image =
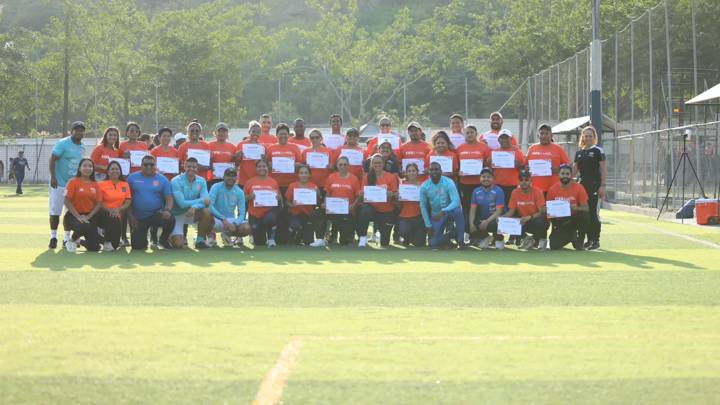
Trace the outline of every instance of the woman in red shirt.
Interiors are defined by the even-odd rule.
[[[101,142],[92,150],[91,158],[95,165],[95,177],[97,181],[103,180],[107,177],[106,172],[110,159],[117,158],[121,158],[122,154],[121,150],[119,148],[119,129],[116,127],[108,127],[104,132]]]
[[[335,150],[335,159],[336,163],[340,156],[347,156],[350,165],[348,171],[360,180],[364,173],[363,171],[364,151],[359,145],[359,132],[356,128],[351,128],[346,131],[345,140],[345,144],[341,147]],[[350,155],[354,156],[353,160],[350,159]]]
[[[380,242],[382,246],[388,246],[390,242],[390,232],[393,226],[397,221],[397,216],[394,212],[394,206],[393,201],[397,199],[398,183],[398,177],[384,170],[384,163],[381,155],[377,154],[371,158],[371,167],[369,173],[363,177],[361,196],[363,203],[358,213],[358,228],[359,240],[358,247],[365,247],[367,244],[367,233],[370,221],[374,222],[376,229],[379,229],[381,236]],[[383,189],[384,196],[378,195],[378,197],[386,202],[372,202],[367,200],[371,197],[366,191],[370,191],[365,187],[379,187]]]
[[[215,184],[224,181],[224,171],[229,167],[235,168],[234,156],[236,147],[232,143],[228,142],[229,132],[229,128],[227,124],[223,123],[218,123],[215,130],[215,134],[216,140],[208,143],[208,146],[211,153],[211,158],[212,170],[208,174],[208,180],[207,185],[209,190]]]
[[[78,244],[82,244],[89,251],[96,251],[100,249],[96,215],[100,208],[101,197],[99,188],[95,180],[94,165],[92,159],[84,158],[79,163],[76,176],[67,183],[64,202],[67,209],[63,222],[64,228],[73,232],[70,239],[65,244],[66,250],[70,253],[75,253]],[[85,238],[84,243],[79,240]]]
[[[264,158],[265,154],[265,147],[259,140],[261,132],[261,125],[256,121],[251,121],[249,124],[249,136],[238,144],[235,153],[235,158],[236,162],[239,162],[238,179],[237,181],[241,188],[244,188],[244,186],[248,180],[256,176],[255,168],[259,159],[254,156],[249,156],[244,153],[245,147],[243,146],[250,143],[253,147],[262,151],[260,158]]]
[[[148,146],[146,143],[139,140],[141,134],[141,130],[138,123],[130,122],[126,125],[125,135],[129,140],[120,143],[119,148],[122,152],[125,159],[130,159],[131,163],[130,174],[141,170],[139,163],[139,159],[135,159],[136,165],[132,165],[132,152],[144,152],[146,155],[148,151]]]
[[[427,233],[419,205],[419,200],[404,200],[399,197],[399,204],[401,208],[398,220],[398,231],[403,240],[403,245],[408,246],[412,243],[415,247],[421,247],[425,246]],[[414,162],[407,165],[405,171],[405,178],[401,186],[417,187],[418,197],[421,184],[419,180],[419,166]]]
[[[188,150],[196,150],[207,151],[208,155],[210,155],[210,149],[208,144],[200,138],[202,127],[199,122],[193,121],[187,126],[188,140],[178,147],[178,155],[181,170],[184,171],[184,164],[188,157]],[[210,159],[210,165],[202,164],[198,161],[198,170],[197,175],[203,178],[207,178],[210,167],[212,163],[212,159]]]
[[[348,245],[354,242],[354,213],[359,201],[358,195],[361,191],[359,179],[349,172],[350,165],[348,157],[342,156],[337,159],[336,165],[337,171],[329,176],[325,184],[325,199],[321,206],[325,211],[327,219],[331,221],[334,228],[338,230],[340,237],[340,245]],[[345,200],[348,208],[346,213],[333,213],[328,211],[327,201],[329,198]]]
[[[454,151],[454,147],[445,131],[437,131],[432,137],[432,151],[426,156],[425,167],[429,168],[431,162],[438,161],[443,169],[443,175],[447,176],[454,180],[459,169],[459,162],[457,155]],[[445,166],[444,162],[449,159],[450,164]],[[441,161],[435,157],[441,157],[443,161]]]
[[[156,162],[158,158],[175,159],[175,168],[174,172],[162,172],[168,180],[172,180],[179,172],[179,165],[178,152],[175,147],[170,145],[170,143],[173,139],[173,134],[170,128],[165,127],[160,129],[159,132],[160,144],[151,150],[150,154],[156,157]]]
[[[121,232],[122,220],[126,215],[127,210],[131,204],[131,192],[128,184],[122,174],[120,164],[116,162],[112,162],[107,166],[108,180],[103,181],[98,184],[100,191],[102,204],[102,208],[98,215],[99,226],[104,230],[105,241],[103,251],[110,252],[115,250],[119,247]]]
[[[320,187],[321,191],[329,175],[330,171],[335,165],[335,157],[333,152],[328,148],[323,145],[323,137],[321,132],[316,129],[312,129],[309,134],[309,138],[312,144],[310,148],[303,150],[302,155],[302,160],[311,170],[311,181]],[[327,160],[327,165],[324,167],[312,167],[308,161],[308,154],[313,154],[317,157],[325,155],[325,160]]]
[[[268,248],[277,246],[275,239],[277,228],[277,221],[280,210],[280,206],[282,199],[277,181],[268,176],[269,168],[268,163],[263,160],[258,160],[256,164],[256,176],[246,182],[244,189],[246,201],[249,205],[248,210],[248,218],[252,233],[254,246],[259,246],[267,244]],[[258,201],[258,194],[264,193],[262,201]],[[272,201],[273,197],[267,192],[274,193],[275,202]]]
[[[289,213],[288,223],[289,233],[289,240],[292,242],[299,242],[298,238],[302,238],[303,243],[307,246],[320,247],[325,245],[324,235],[325,223],[316,213],[315,209],[320,199],[321,195],[317,185],[311,181],[311,170],[309,166],[304,165],[299,167],[298,172],[299,181],[294,182],[289,185],[285,195]],[[299,201],[296,197],[296,190],[302,190],[307,193],[314,193],[315,199],[315,204]]]

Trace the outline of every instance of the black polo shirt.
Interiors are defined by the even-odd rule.
[[[578,150],[575,155],[574,161],[577,165],[580,173],[580,182],[585,185],[590,186],[600,186],[601,182],[601,175],[600,162],[605,161],[606,157],[602,148],[596,145],[589,148]]]

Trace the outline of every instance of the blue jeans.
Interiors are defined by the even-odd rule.
[[[456,239],[459,245],[464,246],[465,221],[461,207],[445,213],[441,219],[436,221],[431,218],[431,225],[434,233],[430,239],[430,247],[436,248],[449,243],[451,236],[449,232],[450,226],[454,221],[455,227]]]
[[[276,240],[277,222],[280,211],[279,207],[273,207],[261,218],[256,218],[250,215],[248,217],[248,221],[251,228],[253,239],[253,244],[256,246],[266,245],[268,239]]]
[[[426,243],[427,234],[422,216],[418,216],[413,218],[398,218],[398,231],[401,237],[402,236],[406,243],[412,244],[418,247],[424,247]]]

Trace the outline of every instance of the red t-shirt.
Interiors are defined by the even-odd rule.
[[[309,182],[305,185],[303,185],[298,181],[290,184],[285,194],[287,201],[294,203],[294,190],[298,188],[312,189],[317,191],[318,189],[317,185],[312,182]],[[289,208],[289,213],[296,215],[312,215],[315,205],[297,205]]]
[[[302,152],[306,149],[312,147],[312,144],[309,138],[305,137],[304,136],[301,140],[295,137],[290,137],[287,142],[298,146],[298,149]]]
[[[330,174],[325,184],[326,197],[343,198],[348,199],[350,206],[354,202],[361,190],[360,182],[357,177],[350,173],[349,172],[347,178],[342,178],[339,172]]]
[[[249,159],[243,156],[243,158],[239,159],[238,184],[243,185],[250,179],[256,176],[256,168],[257,160]],[[236,153],[244,151],[242,149],[244,144],[256,144],[249,139],[247,139],[242,141],[238,144],[236,149]],[[268,147],[261,145],[266,151]]]
[[[466,159],[472,160],[473,159],[479,159],[483,160],[483,166],[487,166],[486,162],[488,161],[491,152],[488,146],[482,142],[477,142],[473,144],[463,144],[457,148],[456,152],[458,156],[459,161]],[[480,175],[475,175],[473,176],[459,176],[459,183],[467,185],[476,185],[480,184]]]
[[[95,181],[84,181],[80,178],[74,177],[66,184],[65,196],[69,199],[76,211],[80,214],[88,214],[103,200],[100,192],[100,188]]]
[[[280,192],[278,184],[275,180],[269,177],[263,180],[262,180],[257,177],[253,177],[246,182],[244,186],[244,191],[247,199],[249,195],[257,190],[267,190],[274,191],[279,195]],[[254,201],[250,201],[248,207],[248,215],[258,219],[264,217],[264,215],[272,209],[272,207],[255,207]]]
[[[150,151],[151,154],[157,158],[162,157],[169,158],[178,159],[178,152],[176,148],[172,146],[168,145],[168,149],[164,150],[163,146],[158,146]],[[171,180],[178,174],[166,173],[163,175],[169,180]]]
[[[562,189],[562,184],[559,182],[550,187],[547,194],[547,201],[556,200],[563,200],[567,201],[572,205],[578,206],[588,203],[588,196],[586,191],[583,186],[573,181],[572,180],[567,189]]]
[[[432,150],[431,146],[426,142],[422,141],[415,143],[408,141],[401,146],[397,155],[398,159],[400,159],[402,165],[401,169],[403,173],[405,165],[402,159],[419,159],[425,162],[427,156]],[[428,179],[427,171],[427,166],[425,166],[418,175],[418,180],[422,182]]]
[[[322,153],[328,155],[328,160],[330,165],[334,166],[336,161],[334,157],[335,153],[326,147],[321,147],[316,150],[310,148],[306,149],[302,152],[302,162],[307,164],[307,153]],[[320,185],[324,185],[329,175],[329,169],[325,168],[311,168],[311,182]]]
[[[334,153],[334,162],[337,162],[338,158],[342,155],[342,151],[348,149],[346,150],[351,150],[358,151],[363,153],[363,157],[364,159],[364,152],[362,148],[358,146],[353,147],[351,146],[345,145],[333,151]],[[348,171],[359,179],[363,176],[363,159],[361,159],[360,163],[356,165],[349,165]]]
[[[183,172],[184,170],[184,164],[188,157],[188,151],[189,149],[210,151],[209,144],[203,141],[198,142],[200,143],[193,144],[186,142],[180,145],[178,149],[178,156],[180,163],[180,167]],[[207,169],[199,169],[196,174],[201,177],[206,178],[208,174],[209,170]],[[211,155],[210,163],[212,164],[212,153]]]
[[[218,141],[213,141],[208,143],[209,150],[211,151],[211,162],[214,166],[215,163],[233,163],[233,159],[236,147],[232,143],[228,142],[219,143]],[[214,177],[213,173],[209,171],[207,179],[211,181]]]
[[[421,210],[418,202],[414,201],[401,201],[401,210],[398,217],[405,218],[412,218],[417,217],[421,215]],[[419,187],[423,184],[419,181],[417,185]],[[411,184],[416,185],[414,183],[402,182],[405,184]]]
[[[260,135],[258,138],[258,143],[264,144],[266,147],[266,150],[268,146],[273,145],[278,143],[278,138],[274,135],[269,134],[267,135]]]
[[[129,141],[125,141],[120,143],[119,148],[122,152],[122,156],[125,158],[130,159],[129,152],[132,151],[148,151],[148,147],[146,143],[141,141],[137,141],[133,143]],[[137,166],[131,166],[130,173],[141,171],[141,167]],[[129,154],[126,156],[125,154]]]
[[[302,161],[302,157],[297,146],[290,144],[280,145],[282,144],[274,144],[266,148],[266,157],[272,168],[272,159],[275,157],[279,157],[292,158],[296,164]],[[286,187],[291,183],[298,180],[295,172],[291,173],[275,173],[274,171],[270,174],[278,183],[280,187]]]
[[[552,170],[556,172],[561,164],[569,164],[569,159],[563,147],[559,145],[552,143],[545,145],[538,143],[529,147],[526,159],[525,164],[529,166],[529,160],[551,160]],[[557,173],[554,173],[550,176],[532,176],[532,185],[544,192],[548,191],[550,187],[559,182],[559,177]]]
[[[375,185],[385,188],[389,191],[397,192],[399,184],[397,176],[388,172],[384,172],[382,176],[377,178]],[[379,212],[390,212],[394,210],[394,206],[389,197],[386,203],[368,203],[372,206]],[[362,186],[364,187],[368,185],[368,176],[367,174],[363,177]]]
[[[459,161],[456,153],[450,150],[447,150],[443,153],[438,153],[432,149],[426,157],[425,164],[426,170],[430,171],[429,168],[431,161],[431,156],[444,156],[452,158],[452,173],[444,173],[442,174],[455,180],[455,176],[459,169]]]
[[[497,185],[506,187],[509,186],[517,186],[519,183],[519,167],[513,168],[493,168],[494,182]],[[506,149],[504,148],[494,150],[498,152],[514,152],[515,157],[515,161],[523,162],[524,158],[523,153],[514,146]],[[492,159],[492,150],[490,155]]]
[[[365,159],[369,158],[373,154],[373,150],[378,143],[378,137],[376,136],[374,137],[368,141],[367,146],[365,153]],[[401,143],[402,139],[396,134],[391,133],[389,134],[382,134],[380,135],[396,136],[399,138],[398,143]],[[399,152],[399,149],[393,149],[393,153],[397,156]],[[379,153],[378,149],[375,153]]]
[[[106,173],[106,169],[97,168],[98,164],[106,167],[109,163],[109,159],[114,158],[122,158],[123,153],[120,149],[108,148],[102,144],[98,144],[92,151],[91,158],[95,165],[95,173]]]
[[[545,206],[545,199],[542,191],[531,186],[529,192],[525,193],[519,188],[517,188],[512,192],[509,203],[509,209],[514,209],[521,218],[539,212],[541,208]]]

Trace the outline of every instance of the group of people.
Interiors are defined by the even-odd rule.
[[[448,130],[435,131],[427,142],[421,125],[413,121],[407,127],[408,140],[393,132],[391,118],[383,117],[378,121],[379,133],[363,147],[359,143],[359,130],[351,128],[342,133],[342,117],[334,113],[330,118],[331,134],[325,135],[317,128],[306,131],[303,119],[296,119],[292,129],[284,123],[274,126],[268,113],[248,125],[248,136],[236,145],[228,141],[230,128],[224,122],[216,125],[211,143],[203,140],[201,124],[194,119],[180,137],[169,128],[159,129],[154,142],[140,140],[140,125],[130,121],[121,135],[119,127],[109,127],[88,158],[82,143],[86,125],[79,121],[72,124],[71,135],[57,142],[51,154],[49,200],[51,235],[49,248],[57,248],[59,221],[64,209],[64,248],[72,253],[81,245],[89,251],[112,251],[128,245],[137,250],[148,249],[148,235],[154,248],[181,249],[188,245],[188,226],[196,227],[195,249],[217,246],[218,233],[224,246],[241,246],[248,235],[254,246],[286,244],[322,247],[329,243],[364,247],[373,241],[385,247],[393,242],[436,249],[476,247],[503,249],[506,243],[533,250],[559,249],[571,243],[576,250],[599,249],[600,227],[597,202],[604,197],[606,179],[605,154],[597,144],[597,134],[593,126],[584,128],[579,139],[579,149],[572,163],[563,148],[553,142],[551,127],[545,123],[538,127],[539,142],[523,153],[511,132],[502,128],[503,116],[497,111],[490,116],[491,131],[481,134],[459,114],[451,115]],[[183,142],[177,147],[170,144],[174,140]],[[130,227],[130,242],[125,238]]]

